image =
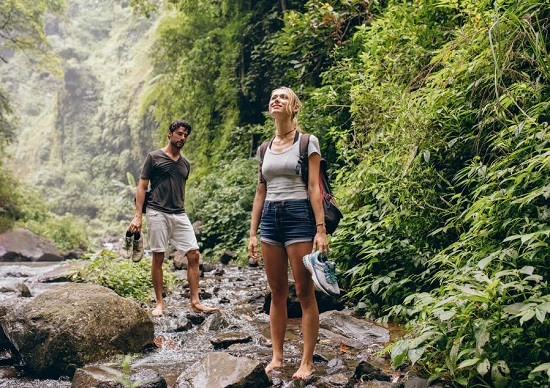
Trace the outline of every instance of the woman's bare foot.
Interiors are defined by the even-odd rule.
[[[191,304],[191,309],[193,312],[202,313],[217,313],[221,311],[217,308],[214,308],[205,306],[200,303],[195,303],[197,304]]]
[[[164,304],[157,304],[155,308],[153,309],[152,314],[155,317],[159,317],[164,315]]]
[[[306,380],[312,377],[314,370],[312,366],[303,366],[301,365],[299,369],[293,374],[292,379],[297,379]]]
[[[284,362],[280,361],[273,360],[266,366],[265,371],[266,374],[274,370],[279,369],[283,367],[283,363]]]

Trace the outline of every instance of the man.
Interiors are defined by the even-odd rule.
[[[176,120],[169,124],[168,133],[168,143],[164,148],[153,151],[148,154],[142,167],[140,179],[137,186],[135,215],[127,231],[140,234],[142,226],[142,207],[149,182],[151,182],[151,194],[146,213],[150,246],[153,254],[151,273],[156,300],[156,306],[152,312],[152,316],[163,316],[165,304],[163,298],[163,266],[165,252],[169,242],[179,251],[186,255],[188,260],[187,275],[190,291],[190,305],[192,311],[212,313],[220,310],[202,305],[199,299],[199,266],[200,254],[195,234],[189,219],[186,214],[184,209],[185,187],[190,169],[189,161],[181,154],[181,150],[191,132],[192,128],[188,122],[183,120]]]

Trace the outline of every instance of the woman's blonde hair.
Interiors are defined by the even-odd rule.
[[[297,130],[299,130],[298,123],[296,115],[301,110],[302,104],[298,96],[292,89],[288,87],[283,86],[273,89],[271,94],[277,90],[283,90],[288,94],[289,103],[287,106],[288,113],[291,117],[293,123]]]

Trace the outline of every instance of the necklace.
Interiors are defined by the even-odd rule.
[[[295,131],[297,129],[295,128],[291,130],[287,132],[286,132],[283,134],[282,135],[276,134],[276,137],[278,137],[282,139],[287,135]]]

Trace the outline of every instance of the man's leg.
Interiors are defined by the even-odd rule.
[[[220,311],[216,308],[206,307],[200,303],[199,294],[199,278],[200,274],[199,267],[200,255],[198,250],[191,250],[186,254],[188,263],[187,268],[187,279],[189,284],[190,292],[190,300],[191,310],[197,312],[203,312],[210,313]]]
[[[163,286],[163,270],[162,268],[164,260],[164,252],[153,252],[153,256],[151,269],[153,286],[155,294],[156,302],[156,306],[152,312],[152,316],[162,316],[164,313]]]

